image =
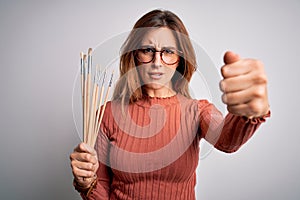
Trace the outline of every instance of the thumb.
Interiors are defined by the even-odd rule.
[[[230,51],[227,51],[224,56],[224,63],[227,64],[231,64],[240,60],[240,56],[239,55],[234,53]]]
[[[96,155],[95,151],[92,147],[87,144],[82,142],[82,143],[79,144],[78,148],[79,148],[81,152],[85,152],[89,153],[93,155]]]

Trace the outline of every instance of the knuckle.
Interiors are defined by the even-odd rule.
[[[225,92],[222,96],[222,102],[226,104],[228,103],[227,100],[227,94]]]
[[[263,66],[263,63],[259,60],[254,60],[256,66],[260,68],[264,67]]]
[[[92,177],[94,176],[94,172],[93,171],[89,171],[89,176]]]
[[[254,69],[258,70],[263,69],[263,64],[260,60],[254,59],[245,59],[244,62],[245,65],[249,66],[253,69]]]
[[[73,170],[72,170],[75,175],[78,175],[79,174],[79,170],[77,168],[73,168]]]
[[[98,163],[98,159],[97,155],[92,157],[93,158],[92,162],[93,164],[97,164]]]
[[[228,67],[224,66],[222,67],[221,68],[221,72],[223,76],[226,76],[228,72],[228,68],[227,70]]]
[[[91,170],[93,169],[93,164],[89,163],[88,162],[87,167],[90,171]]]
[[[231,106],[227,106],[227,108],[228,112],[236,114],[235,113],[235,109]]]
[[[225,80],[221,80],[223,81],[220,81],[219,86],[221,91],[225,92],[226,85]]]
[[[260,75],[260,82],[266,84],[268,81],[266,74],[262,73]]]
[[[98,169],[99,165],[93,165],[93,170],[95,173]]]
[[[259,60],[253,59],[252,62],[252,66],[256,69],[260,71],[263,71],[263,67],[264,69],[263,65],[264,66],[262,62]]]
[[[70,164],[71,164],[72,167],[76,166],[75,161],[73,159]]]
[[[96,172],[98,170],[99,166],[99,164],[95,164],[97,165],[93,165],[93,171]]]
[[[83,156],[85,160],[89,161],[91,158],[90,154],[86,154],[88,153],[84,154],[84,156]]]
[[[86,177],[90,177],[93,176],[93,172],[89,171],[85,171],[85,175]]]
[[[265,92],[264,87],[257,87],[254,93],[254,96],[258,98],[260,98],[264,96]]]
[[[70,156],[70,159],[71,161],[76,159],[78,154],[77,152],[73,152]]]
[[[254,79],[255,82],[258,83],[266,84],[268,80],[267,81],[267,77],[265,73],[260,73],[256,75]]]
[[[93,155],[95,155],[97,158],[97,153],[95,149],[93,149],[93,153],[92,151]]]
[[[84,150],[84,143],[80,143],[78,146],[80,150]]]

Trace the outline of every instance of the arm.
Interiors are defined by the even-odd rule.
[[[212,145],[219,150],[224,152],[231,153],[236,151],[244,144],[248,141],[260,125],[264,122],[266,118],[270,116],[270,111],[266,116],[249,119],[229,113],[224,119],[221,113],[211,104],[205,100],[201,100],[203,101],[199,101],[200,117],[200,123],[201,137],[208,141]]]
[[[229,113],[225,118],[224,125],[223,129],[219,139],[215,145],[214,146],[218,149],[227,153],[231,153],[236,151],[251,138],[254,133],[265,119],[265,118],[270,116],[269,113],[263,117],[249,119]]]
[[[220,112],[212,105],[207,102],[200,103],[200,126],[204,131],[201,133],[203,137],[218,149],[227,152],[233,152],[239,149],[253,134],[265,119],[265,118],[270,116],[269,105],[267,93],[267,77],[264,71],[264,66],[260,61],[253,59],[241,59],[238,55],[231,52],[226,52],[224,56],[224,61],[225,65],[221,68],[221,72],[224,79],[220,83],[220,89],[223,91],[222,100],[227,106],[229,113],[224,120]]]

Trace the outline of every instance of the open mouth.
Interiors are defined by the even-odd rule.
[[[148,74],[151,79],[158,80],[163,76],[163,73],[159,72],[149,72]]]

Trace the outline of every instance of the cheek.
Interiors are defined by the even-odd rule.
[[[144,81],[145,79],[147,69],[146,66],[142,65],[138,66],[137,67],[138,74],[141,80]]]
[[[146,69],[145,71],[145,66],[141,65],[139,65],[138,67],[137,65],[137,70],[140,75],[143,75],[141,74],[145,73]]]
[[[167,66],[169,67],[167,68],[170,68],[175,71],[177,69],[178,65],[178,63],[176,64]]]
[[[166,78],[167,80],[171,80],[174,75],[176,71],[176,68],[171,68],[167,67],[165,71],[166,71]]]
[[[177,64],[172,66],[168,66],[167,65],[166,70],[169,74],[172,74],[172,77],[176,71],[176,70],[178,66],[178,64]]]

